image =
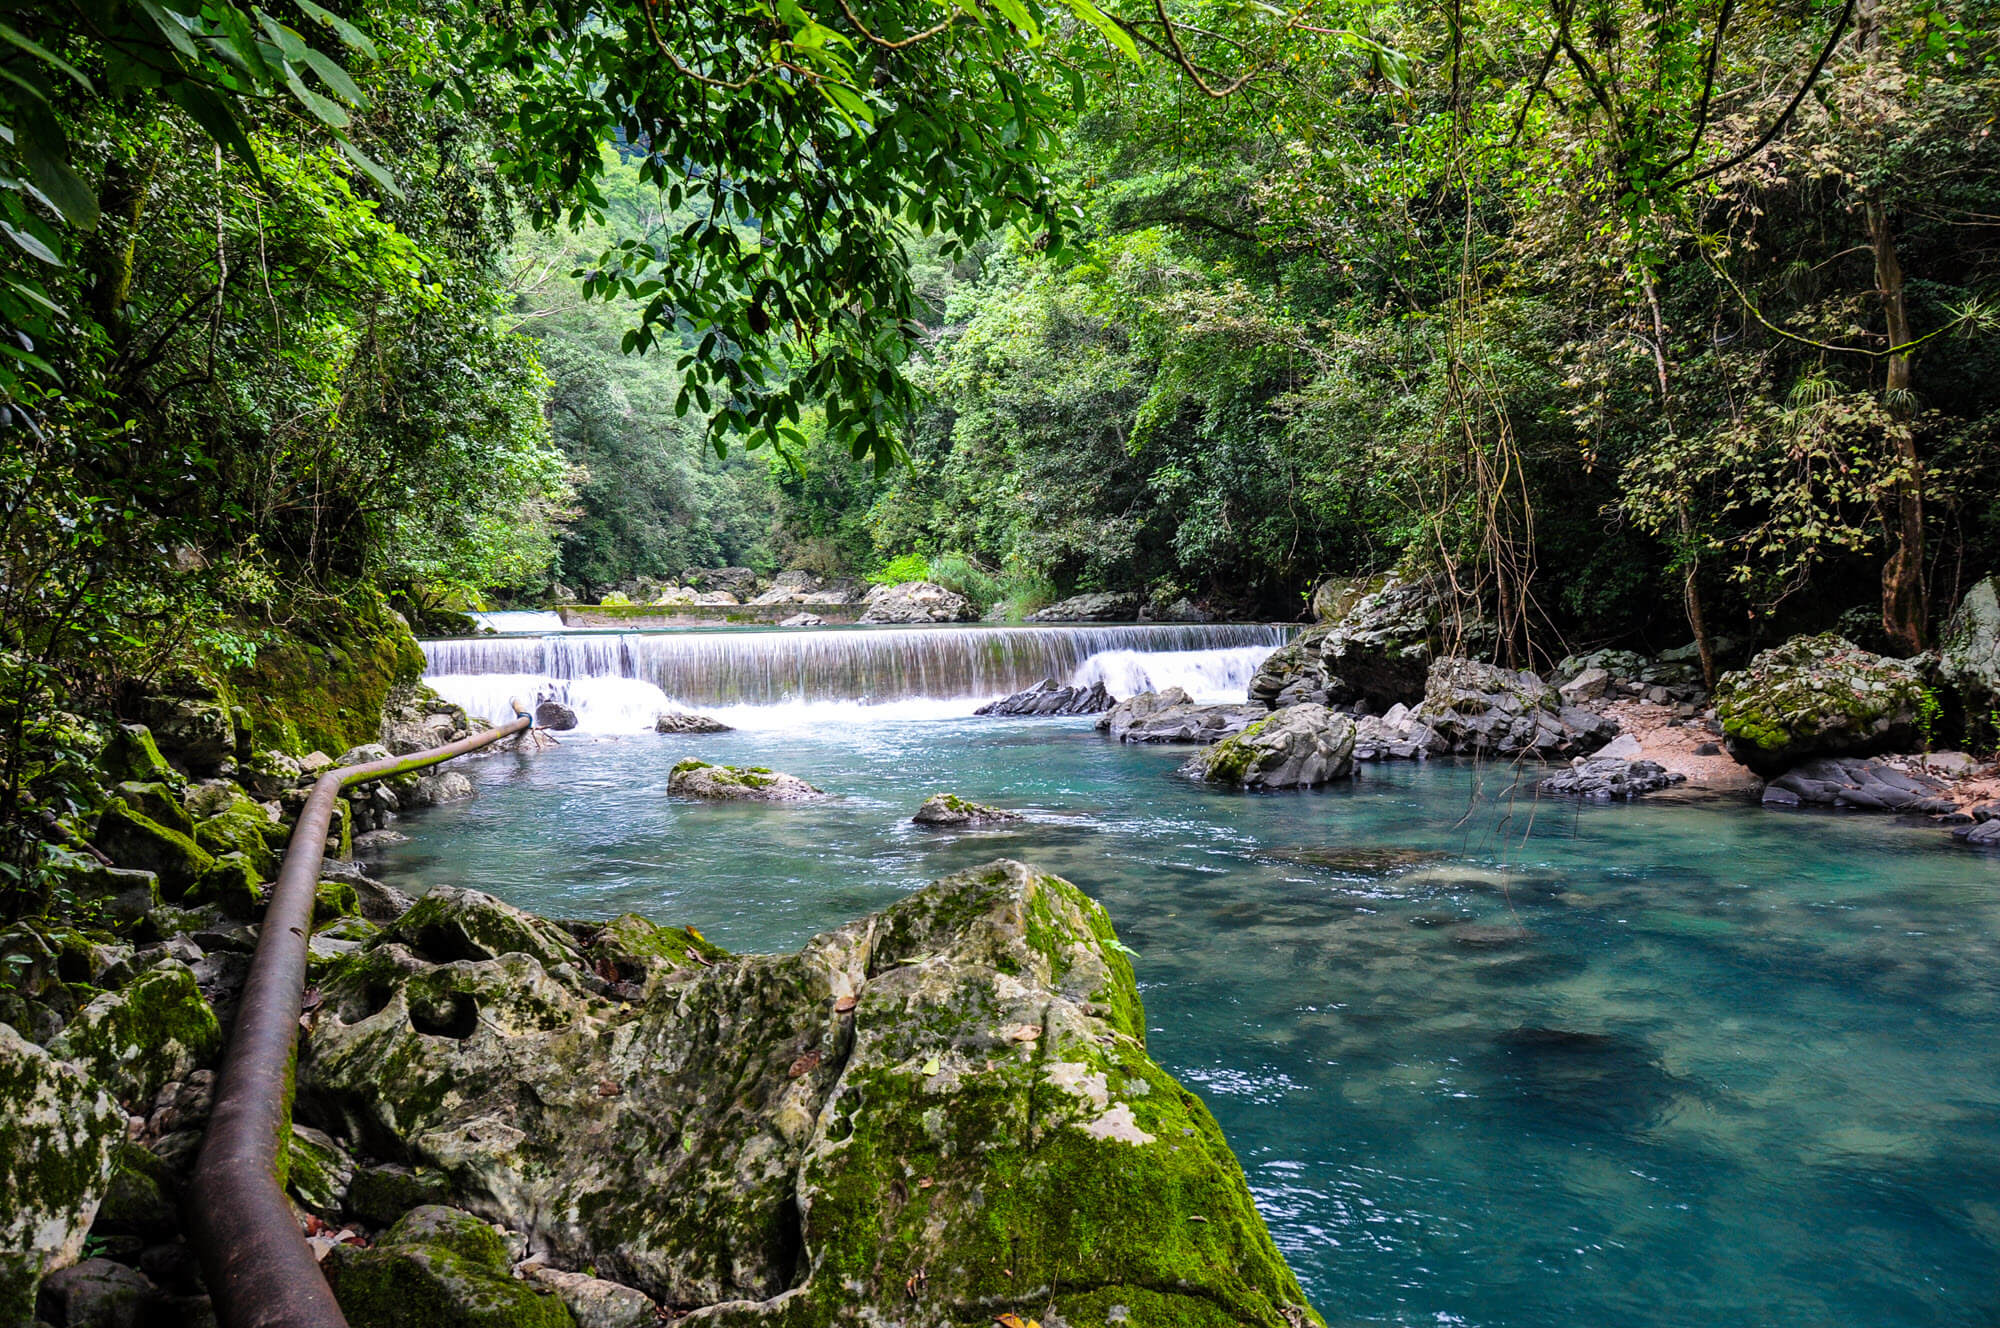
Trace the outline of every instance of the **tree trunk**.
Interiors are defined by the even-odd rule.
[[[1923,575],[1925,540],[1921,465],[1910,423],[1912,367],[1907,351],[1888,356],[1884,400],[1892,417],[1891,440],[1895,453],[1896,476],[1883,505],[1885,524],[1895,545],[1882,571],[1882,619],[1885,632],[1898,647],[1914,655],[1924,648],[1928,615]],[[1874,258],[1876,278],[1891,347],[1906,346],[1911,340],[1903,277],[1886,204],[1875,200],[1864,207],[1864,219]]]
[[[1694,542],[1694,528],[1685,500],[1676,503],[1679,530],[1683,541],[1683,600],[1689,622],[1694,634],[1705,686],[1712,690],[1716,682],[1716,669],[1712,642],[1706,626],[1699,586],[1699,554]],[[1672,417],[1665,328],[1651,272],[1644,277],[1643,288],[1650,310],[1653,329],[1652,349],[1660,393],[1661,410],[1671,429]]]

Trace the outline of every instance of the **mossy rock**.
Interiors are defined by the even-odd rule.
[[[110,792],[134,810],[159,824],[184,835],[192,836],[195,824],[178,794],[166,783],[157,781],[143,782],[127,780],[115,785]]]
[[[156,1154],[138,1144],[127,1142],[118,1147],[114,1170],[91,1231],[95,1234],[167,1237],[180,1233],[179,1181],[170,1168]]]
[[[219,857],[196,880],[182,902],[189,905],[215,905],[227,916],[240,921],[248,921],[261,915],[266,901],[265,878],[248,856],[240,852],[228,852]]]
[[[82,861],[62,873],[62,884],[79,903],[88,907],[107,923],[118,928],[132,928],[161,903],[158,875],[153,872],[104,866],[91,861]]]
[[[872,1322],[971,1327],[1005,1312],[1087,1328],[1130,1322],[1287,1328],[1319,1321],[1265,1230],[1240,1169],[1206,1107],[1146,1055],[1144,1014],[1131,966],[1103,909],[1067,882],[1003,861],[940,881],[872,917],[814,938],[797,954],[727,957],[655,974],[642,1001],[603,1000],[579,965],[544,966],[527,954],[425,956],[395,939],[348,959],[321,984],[327,1000],[301,1067],[302,1087],[374,1148],[447,1173],[458,1192],[481,1195],[482,1211],[579,1266],[725,1323],[807,1325]]]
[[[1771,778],[1812,757],[1867,754],[1910,744],[1918,739],[1918,719],[1927,695],[1922,676],[1909,663],[1872,654],[1835,635],[1799,636],[1755,657],[1746,669],[1723,675],[1715,691],[1716,708],[1729,754],[1758,773]]]
[[[98,763],[111,782],[161,783],[175,788],[185,783],[185,777],[173,768],[161,753],[148,728],[140,724],[120,724],[113,732]]]
[[[329,1252],[322,1268],[351,1328],[575,1328],[575,1320],[559,1296],[480,1265],[437,1245],[385,1243],[369,1249],[342,1244]]]
[[[315,889],[314,924],[326,924],[342,918],[359,918],[361,911],[361,901],[355,885],[345,881],[321,880]]]
[[[225,691],[249,722],[252,747],[297,756],[316,749],[335,753],[377,739],[384,705],[392,688],[416,683],[424,670],[423,654],[406,623],[389,610],[375,590],[357,585],[340,600],[292,605],[288,630],[279,640],[260,646],[253,666],[231,672],[223,681]]]
[[[625,914],[607,923],[590,936],[584,950],[585,959],[599,976],[609,981],[644,984],[653,975],[690,971],[729,960],[729,953],[709,942],[692,928],[662,927],[636,914]]]
[[[213,856],[188,836],[158,823],[115,798],[102,813],[94,837],[95,844],[119,866],[156,873],[163,893],[170,899],[179,899],[213,863]]]
[[[354,1161],[340,1145],[320,1131],[294,1123],[288,1139],[287,1190],[306,1208],[326,1218],[337,1218],[346,1206],[355,1167]]]
[[[196,824],[193,837],[199,846],[216,855],[239,852],[249,859],[263,879],[273,879],[277,874],[279,859],[269,843],[269,830],[284,830],[274,822],[256,804],[243,804]]]
[[[576,961],[578,954],[576,943],[560,928],[481,892],[449,887],[433,887],[385,933],[384,939],[402,942],[420,954],[438,962],[490,959],[513,953],[525,954],[547,967]]]
[[[726,766],[691,758],[677,763],[669,773],[669,791],[676,796],[703,801],[746,801],[785,802],[818,801],[826,796],[824,791],[797,777],[763,767]]]
[[[36,1290],[44,1273],[75,1261],[112,1175],[115,1153],[125,1136],[125,1114],[102,1087],[78,1069],[23,1038],[11,1027],[0,1023],[0,1323],[27,1324],[35,1319]]]
[[[349,1186],[347,1209],[354,1217],[379,1226],[391,1224],[413,1209],[428,1205],[441,1205],[451,1197],[451,1187],[447,1179],[435,1172],[422,1172],[398,1165],[357,1166]]]
[[[125,988],[102,994],[85,1006],[50,1044],[50,1053],[83,1066],[122,1101],[147,1105],[163,1084],[181,1079],[219,1056],[222,1041],[218,1020],[199,988],[190,968],[176,960],[165,960],[146,970]]]

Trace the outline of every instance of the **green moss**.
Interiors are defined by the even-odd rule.
[[[1270,719],[1254,722],[1239,734],[1223,739],[1210,749],[1205,757],[1207,778],[1227,782],[1241,782],[1260,754],[1250,743],[1269,724]]]
[[[351,1328],[574,1328],[574,1319],[558,1296],[478,1265],[440,1247],[421,1245],[362,1248],[341,1245],[330,1252],[323,1268]]]
[[[374,590],[358,586],[341,600],[292,606],[289,629],[277,640],[261,645],[252,667],[230,673],[223,683],[231,701],[246,713],[254,747],[300,755],[315,749],[336,753],[377,738],[383,706],[392,687],[417,682],[424,668],[423,655],[408,627],[393,615]]]
[[[340,918],[357,916],[360,912],[360,902],[357,890],[350,882],[321,880],[315,890],[314,923],[324,924]]]
[[[100,767],[113,782],[130,781],[145,783],[162,783],[178,788],[186,779],[171,767],[160,752],[150,732],[143,724],[123,724],[114,730],[100,760]]]
[[[214,1060],[221,1051],[221,1030],[213,1012],[186,965],[170,960],[152,966],[121,991],[104,993],[90,1002],[49,1046],[52,1054],[87,1067],[92,1075],[126,1102],[147,1103],[165,1082],[181,1078]]]
[[[230,851],[218,858],[198,877],[185,896],[184,902],[190,904],[211,904],[218,907],[229,917],[246,921],[259,917],[265,904],[264,876],[245,854]]]
[[[129,807],[159,824],[184,835],[193,835],[194,824],[186,808],[172,787],[160,781],[144,782],[128,780],[116,784],[110,792]]]
[[[271,879],[277,875],[279,858],[270,846],[267,831],[278,826],[255,804],[247,804],[202,821],[194,827],[194,842],[213,854],[241,853],[250,861],[262,878]]]
[[[101,816],[93,842],[118,865],[157,873],[163,893],[170,899],[179,899],[213,863],[213,856],[185,835],[163,826],[114,798]]]

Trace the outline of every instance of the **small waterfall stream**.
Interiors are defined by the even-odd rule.
[[[753,631],[740,629],[614,633],[572,631],[542,635],[493,636],[423,642],[428,684],[448,699],[487,719],[507,712],[509,698],[557,697],[576,709],[583,727],[601,732],[646,729],[663,707],[785,711],[795,720],[829,708],[893,708],[898,714],[966,714],[978,704],[1050,678],[1087,685],[1101,680],[1115,696],[1178,685],[1201,699],[1241,700],[1256,667],[1294,631],[1278,624],[1163,624]]]

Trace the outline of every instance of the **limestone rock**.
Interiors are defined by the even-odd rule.
[[[576,961],[577,944],[563,929],[479,891],[438,885],[427,892],[384,933],[383,941],[392,941],[435,963],[489,960],[520,953],[549,968]]]
[[[1599,756],[1588,759],[1578,758],[1571,768],[1541,781],[1537,788],[1542,792],[1554,795],[1572,796],[1594,801],[1627,800],[1683,782],[1686,776],[1669,772],[1655,762]]]
[[[914,581],[888,586],[876,586],[866,597],[867,607],[860,620],[864,624],[948,623],[974,620],[976,615],[970,601],[954,591],[927,581]]]
[[[669,792],[680,797],[711,801],[797,802],[818,800],[827,796],[824,791],[794,776],[760,767],[738,767],[718,765],[690,757],[676,765],[669,776]]]
[[[2000,850],[2000,819],[1990,819],[1983,822],[1955,827],[1951,833],[1956,840],[1969,846]]]
[[[444,699],[428,687],[418,683],[392,688],[384,707],[379,736],[381,744],[397,755],[406,755],[448,743],[469,735],[474,731],[470,718],[462,708]]]
[[[1819,805],[1867,810],[1940,814],[1955,810],[1955,803],[1945,795],[1949,785],[1928,774],[1903,772],[1883,762],[1856,758],[1821,758],[1802,763],[1769,782],[1761,800],[1768,806]]]
[[[144,1328],[166,1321],[166,1298],[159,1288],[139,1270],[104,1258],[92,1258],[53,1273],[44,1281],[38,1296],[41,1319],[70,1328]]]
[[[1941,635],[1938,652],[1940,679],[1956,693],[1968,720],[1979,718],[2000,726],[1992,717],[2000,708],[2000,578],[1987,577],[1967,593],[1949,619]]]
[[[1196,754],[1182,768],[1182,774],[1248,788],[1281,788],[1312,787],[1351,775],[1356,728],[1353,719],[1308,701],[1273,712],[1242,731]]]
[[[169,786],[162,782],[123,781],[115,785],[110,792],[129,807],[159,824],[182,835],[193,836],[195,825],[188,808]]]
[[[975,827],[1022,822],[1025,818],[1017,812],[968,801],[946,792],[929,796],[912,818],[916,824],[949,827]]]
[[[1146,1324],[1319,1324],[1257,1215],[1241,1170],[1206,1108],[1147,1057],[1138,989],[1104,910],[1069,884],[1005,861],[942,880],[872,917],[811,939],[798,953],[664,964],[640,1001],[597,997],[578,969],[550,970],[526,954],[436,963],[391,939],[341,962],[321,983],[327,998],[301,1064],[302,1094],[346,1120],[349,1134],[445,1174],[477,1215],[506,1225],[556,1265],[593,1269],[705,1324],[989,1323],[999,1306],[1034,1305],[1041,1321],[1103,1326],[1122,1304]],[[350,1253],[335,1251],[337,1288],[348,1303]],[[445,1026],[437,1014],[456,1001],[477,1015]]]
[[[214,861],[213,856],[187,836],[173,831],[114,799],[102,814],[93,838],[96,846],[122,867],[155,873],[165,894],[177,900]]]
[[[302,1206],[326,1218],[336,1218],[345,1209],[356,1164],[344,1148],[324,1132],[294,1122],[288,1144],[287,1190]]]
[[[1358,763],[1388,760],[1423,760],[1433,751],[1446,750],[1443,741],[1410,708],[1399,703],[1392,706],[1381,715],[1363,715],[1356,718],[1354,758]]]
[[[328,859],[321,864],[322,881],[336,881],[354,887],[361,917],[378,923],[394,922],[414,906],[414,899],[399,889],[369,877],[357,862]]]
[[[575,1321],[557,1293],[512,1277],[506,1250],[491,1229],[466,1213],[426,1206],[408,1213],[372,1248],[337,1243],[328,1252],[321,1266],[352,1328],[574,1328]]]
[[[708,716],[683,711],[665,711],[655,721],[655,731],[661,733],[696,734],[730,732],[732,727]]]
[[[106,992],[91,1000],[49,1045],[51,1055],[79,1064],[123,1101],[150,1101],[164,1083],[181,1080],[219,1055],[222,1042],[219,1024],[188,966],[169,958],[152,966],[121,990]]]
[[[113,782],[128,781],[174,785],[185,780],[163,757],[148,728],[141,724],[121,724],[114,730],[100,759],[100,765]]]
[[[338,767],[345,767],[366,764],[388,759],[392,754],[387,747],[379,743],[368,743],[355,746],[346,750],[333,764]]]
[[[443,804],[467,799],[475,796],[475,788],[468,776],[458,770],[433,768],[415,778],[402,796],[409,805],[415,807]]]
[[[757,593],[759,578],[753,569],[746,567],[724,567],[698,570],[689,573],[687,579],[696,590],[708,592],[725,592],[739,598],[752,596]]]
[[[143,721],[159,751],[171,762],[194,772],[205,773],[234,758],[236,746],[236,730],[228,709],[218,701],[174,696],[145,696],[138,704],[138,717]]]
[[[1003,716],[1069,716],[1097,714],[1110,709],[1117,703],[1101,681],[1087,687],[1059,685],[1052,679],[1045,679],[1031,687],[980,707],[974,713],[980,715]]]
[[[1615,722],[1595,713],[1561,705],[1557,691],[1532,672],[1516,671],[1461,657],[1446,657],[1433,665],[1418,714],[1447,751],[1485,756],[1589,754],[1619,731]]]
[[[1267,713],[1263,707],[1252,705],[1199,705],[1182,689],[1174,686],[1163,691],[1142,693],[1119,703],[1097,721],[1096,728],[1121,742],[1211,743],[1241,731]]]
[[[1137,619],[1140,603],[1138,595],[1121,592],[1096,592],[1077,595],[1027,615],[1027,620],[1033,622],[1128,622]]]
[[[0,1323],[25,1324],[34,1320],[37,1286],[46,1274],[76,1261],[111,1178],[115,1151],[126,1136],[126,1115],[100,1086],[70,1065],[24,1039],[12,1027],[0,1023]]]
[[[1815,756],[1866,755],[1910,742],[1917,736],[1917,718],[1924,695],[1923,680],[1910,664],[1866,652],[1837,636],[1800,636],[1755,657],[1746,669],[1722,676],[1716,690],[1716,709],[1729,755],[1758,773],[1771,777]]]
[[[1332,629],[1328,624],[1307,628],[1300,635],[1265,658],[1249,685],[1248,694],[1251,702],[1273,709],[1306,701],[1325,702],[1331,693],[1331,676],[1321,652],[1326,638]]]
[[[632,1288],[584,1274],[537,1266],[530,1275],[534,1281],[555,1291],[569,1309],[579,1328],[655,1328],[662,1320],[661,1311],[650,1298]]]
[[[780,621],[779,626],[793,628],[815,627],[824,625],[825,621],[821,616],[808,612],[799,612]]]
[[[279,851],[288,840],[288,832],[283,825],[275,821],[257,804],[240,799],[227,810],[200,822],[195,826],[193,838],[200,847],[215,857],[230,853],[243,853],[261,877],[268,880],[276,876],[279,860]]]

